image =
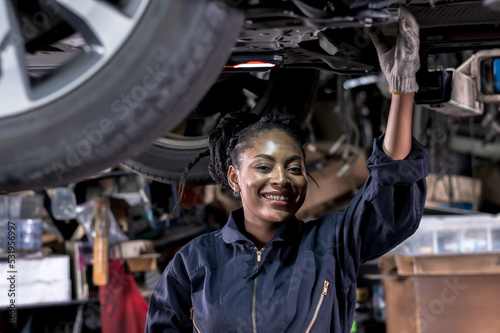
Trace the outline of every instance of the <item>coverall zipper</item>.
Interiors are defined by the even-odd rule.
[[[320,308],[324,300],[324,298],[327,294],[329,283],[329,282],[325,280],[323,285],[323,289],[318,303],[315,310],[313,317],[308,327],[307,328],[306,333],[309,333],[316,320],[317,319]]]
[[[256,303],[256,296],[257,284],[258,276],[257,276],[254,281],[254,287],[253,298],[252,311],[253,331],[253,333],[257,333],[256,320],[256,315],[255,311]],[[257,261],[256,266],[258,269],[261,259],[261,255],[264,248],[263,248],[259,250],[256,246],[255,248],[257,256]]]
[[[202,333],[201,332],[196,323],[194,316],[194,309],[192,306],[190,310],[191,315],[191,319],[195,328],[198,333]]]

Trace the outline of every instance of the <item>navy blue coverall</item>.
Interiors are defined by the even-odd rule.
[[[356,299],[356,278],[360,264],[378,257],[389,251],[416,231],[423,212],[426,193],[426,181],[429,165],[429,150],[413,139],[411,152],[407,158],[401,161],[393,161],[381,149],[382,137],[374,141],[374,150],[367,163],[370,175],[345,212],[329,213],[316,220],[305,223],[296,219],[283,223],[272,240],[261,249],[257,249],[253,243],[240,232],[243,222],[243,213],[241,209],[232,213],[227,223],[221,230],[198,237],[183,247],[166,268],[151,297],[145,332],[294,332],[349,332],[353,321]]]

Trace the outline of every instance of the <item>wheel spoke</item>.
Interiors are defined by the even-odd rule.
[[[108,2],[93,0],[55,0],[61,7],[61,15],[82,34],[89,44],[100,52],[104,52],[108,53],[113,51],[121,44],[124,31],[128,31],[134,23],[133,19],[128,17],[112,6]]]
[[[31,87],[25,63],[25,57],[24,42],[9,0],[0,0],[0,100],[6,107],[0,108],[0,117],[10,115],[14,109],[22,109],[31,103]],[[15,103],[15,108],[11,105]]]

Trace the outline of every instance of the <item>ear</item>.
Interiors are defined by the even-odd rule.
[[[227,173],[228,181],[228,182],[231,188],[237,193],[241,192],[240,191],[239,180],[238,170],[237,169],[234,165],[230,165],[228,169],[228,175]]]

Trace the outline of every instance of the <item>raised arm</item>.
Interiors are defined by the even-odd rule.
[[[351,202],[344,215],[342,223],[337,226],[349,254],[346,267],[355,271],[362,262],[376,258],[393,248],[415,232],[423,213],[426,195],[426,178],[429,167],[429,150],[412,137],[412,115],[414,95],[418,88],[415,75],[419,67],[419,48],[418,25],[409,11],[401,7],[399,29],[395,44],[391,47],[385,43],[383,35],[370,31],[369,34],[377,49],[381,68],[389,83],[389,89],[392,94],[391,106],[385,135],[375,140],[372,154],[366,163],[370,174],[362,189]]]
[[[400,17],[398,33],[395,44],[391,47],[386,43],[385,38],[381,32],[376,33],[376,29],[372,29],[367,32],[370,37],[377,50],[379,60],[381,69],[389,84],[389,91],[393,94],[386,132],[383,144],[383,149],[386,154],[394,160],[401,160],[407,157],[410,152],[411,147],[412,115],[414,94],[418,89],[418,85],[416,81],[416,73],[420,67],[419,50],[419,27],[417,22],[408,10],[403,7],[400,10]]]
[[[383,149],[386,154],[394,160],[401,160],[407,157],[411,150],[412,134],[412,117],[414,93],[407,93],[409,94],[397,95],[392,96],[390,111],[383,144]]]

